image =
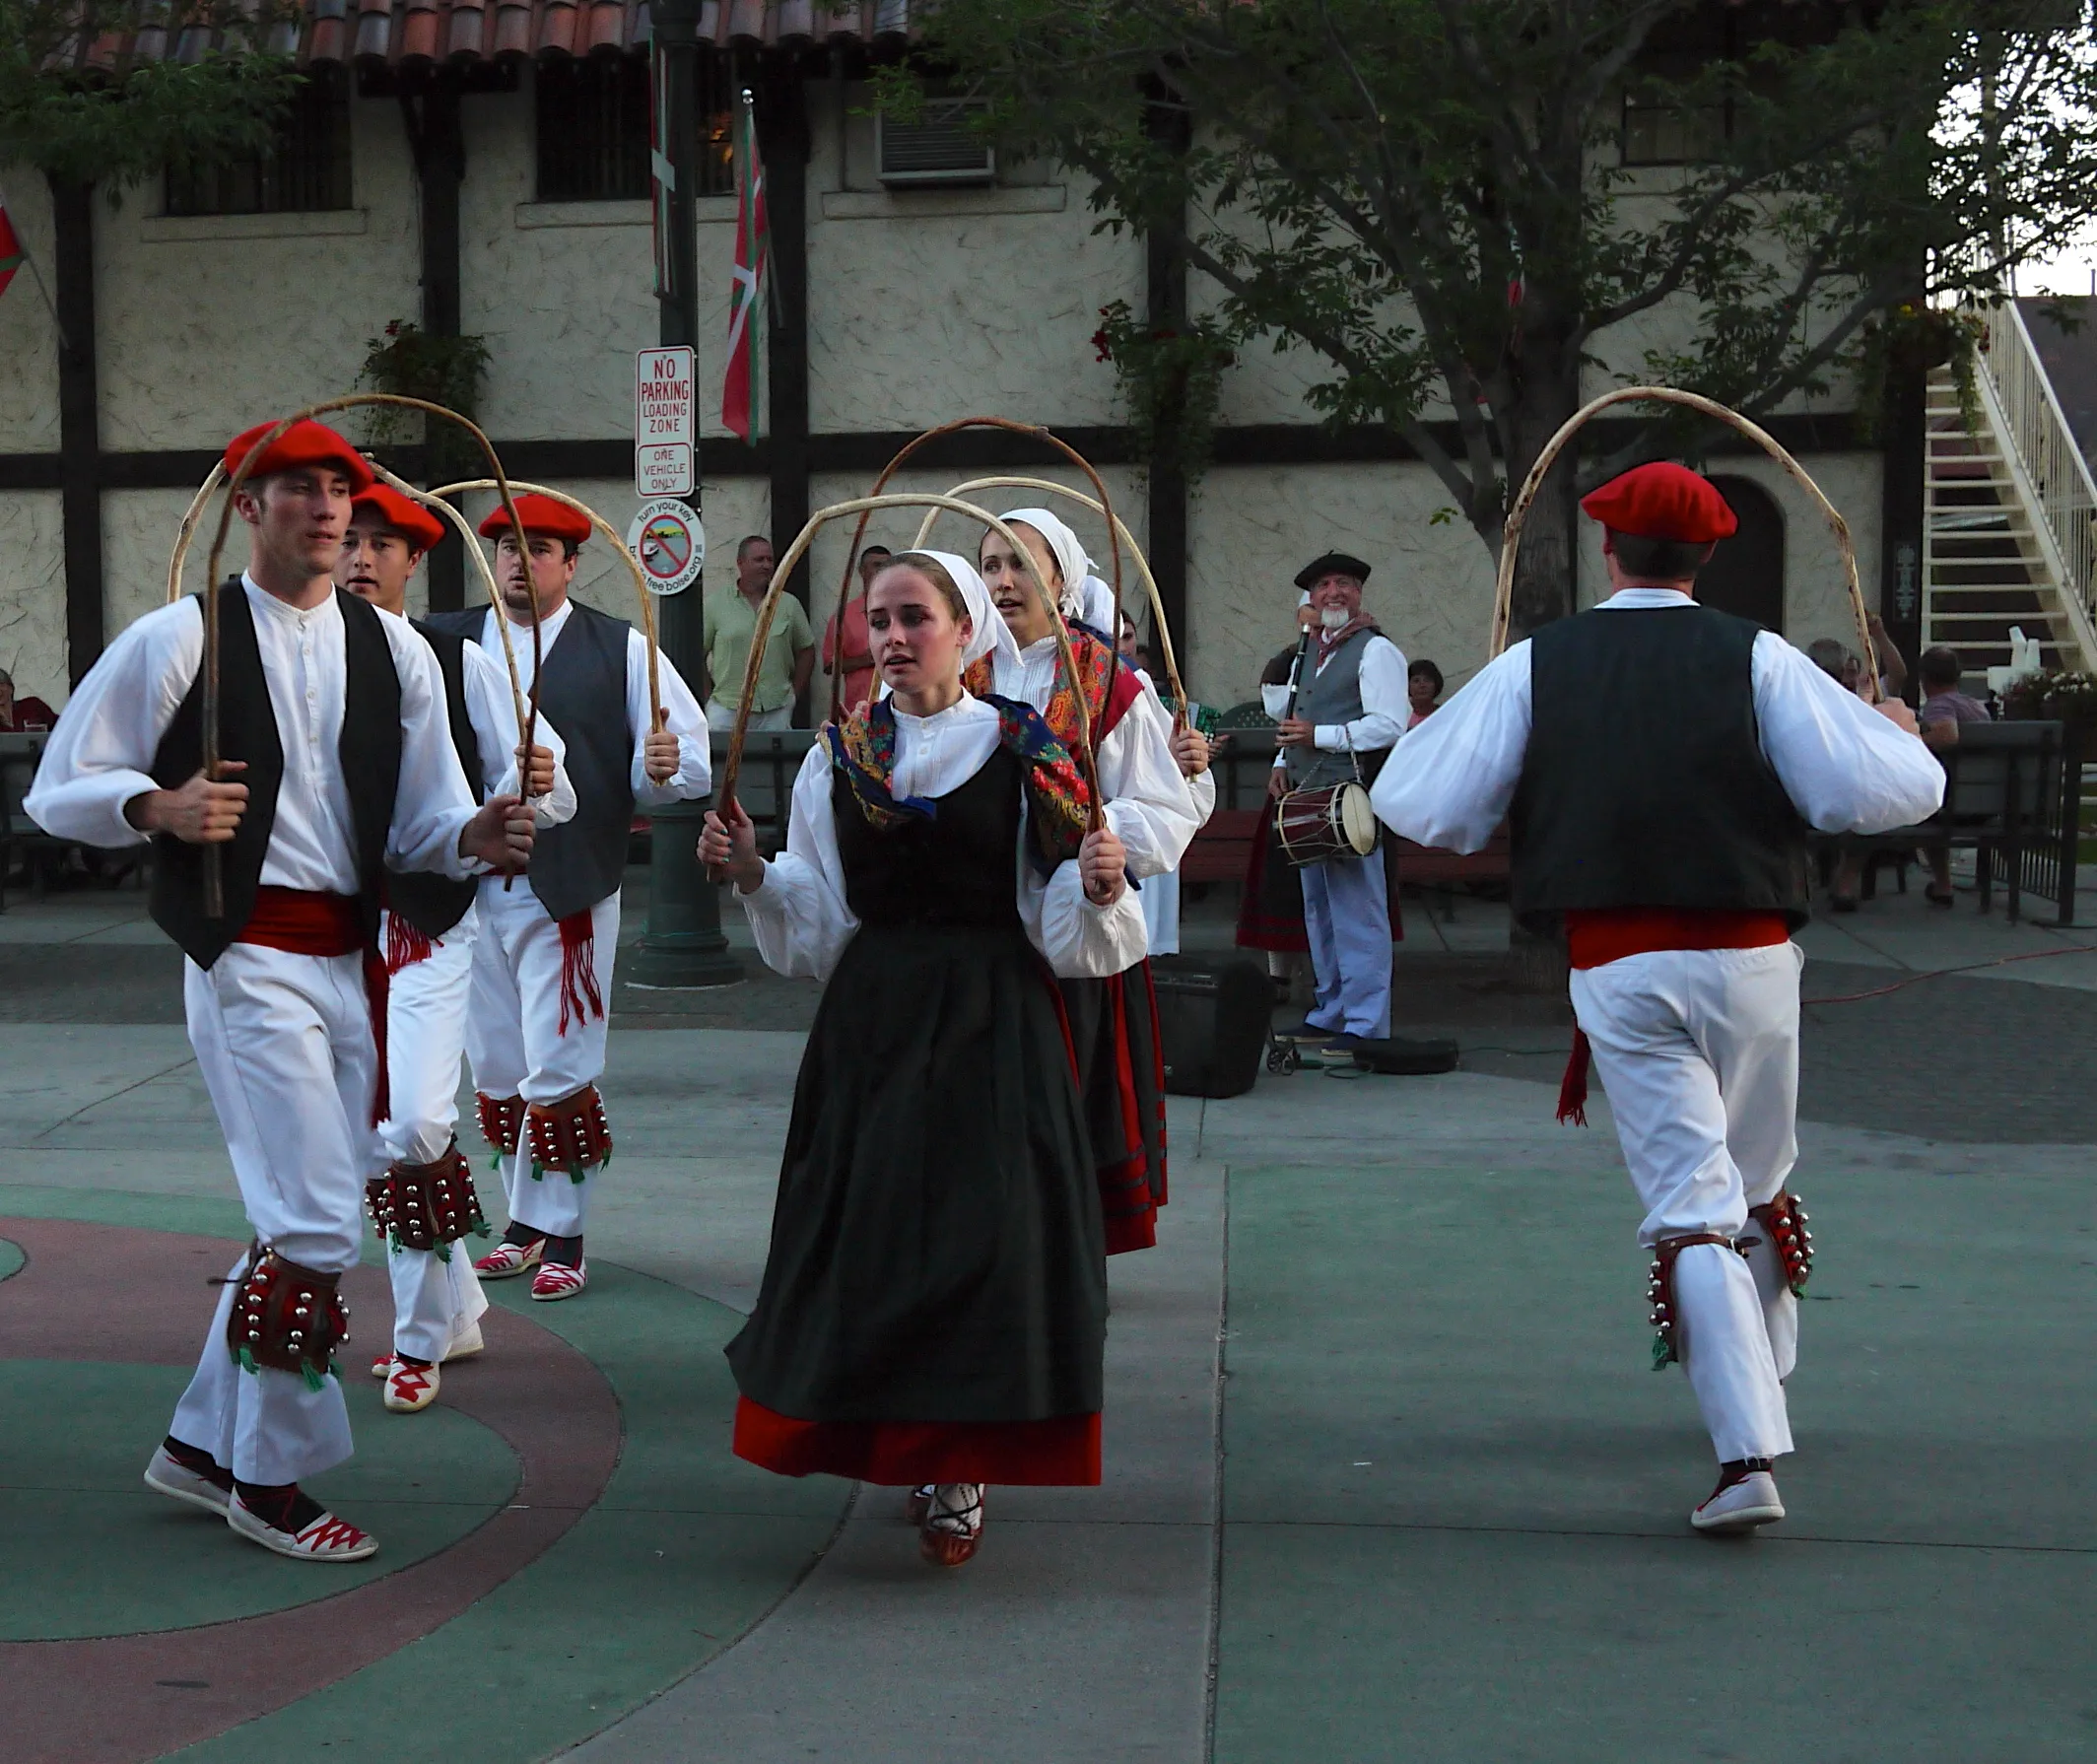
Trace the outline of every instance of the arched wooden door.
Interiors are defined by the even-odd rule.
[[[1697,594],[1701,602],[1754,621],[1780,636],[1784,631],[1786,598],[1784,514],[1773,497],[1755,481],[1737,476],[1713,476],[1712,480],[1733,510],[1739,522],[1737,532],[1718,544],[1712,560],[1699,575]]]

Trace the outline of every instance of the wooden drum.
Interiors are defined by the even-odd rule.
[[[1276,841],[1290,863],[1299,867],[1336,857],[1366,857],[1377,849],[1379,831],[1368,788],[1353,779],[1329,786],[1298,789],[1281,796],[1275,807]]]

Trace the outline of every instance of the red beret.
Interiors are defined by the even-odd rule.
[[[352,516],[353,521],[372,518],[401,535],[416,551],[428,552],[442,540],[447,529],[442,518],[430,509],[387,485],[380,483],[356,497]]]
[[[563,503],[537,493],[525,493],[514,498],[517,513],[527,534],[541,534],[578,545],[589,539],[593,530],[588,516]],[[512,529],[507,511],[500,504],[478,526],[481,536],[498,539]]]
[[[250,479],[315,464],[334,464],[352,480],[353,494],[369,490],[375,481],[366,461],[342,435],[318,422],[305,418],[294,424],[268,447],[247,473]],[[277,425],[277,418],[244,430],[228,444],[223,461],[229,477],[237,471],[254,445]]]
[[[1582,500],[1582,509],[1607,529],[1628,535],[1706,545],[1735,533],[1738,518],[1718,490],[1704,477],[1679,465],[1665,461],[1643,464],[1605,483]]]

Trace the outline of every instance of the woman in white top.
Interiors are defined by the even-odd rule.
[[[764,959],[781,974],[829,979],[800,1069],[768,1262],[753,1317],[727,1350],[741,1392],[733,1446],[739,1456],[784,1474],[822,1472],[909,1486],[926,1560],[956,1566],[978,1547],[984,1483],[1098,1484],[1106,1306],[1102,1220],[1053,975],[1116,975],[1143,954],[1143,925],[1113,832],[1086,834],[1087,792],[1070,755],[1024,705],[973,697],[961,685],[963,662],[992,645],[1000,625],[976,571],[951,553],[901,553],[881,571],[867,596],[872,657],[890,696],[822,734],[795,782],[785,853],[764,863],[742,811],[709,815],[700,854],[735,880]]]

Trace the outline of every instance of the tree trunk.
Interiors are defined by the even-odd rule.
[[[1520,538],[1512,594],[1510,641],[1517,641],[1542,625],[1573,612],[1576,603],[1577,443],[1568,445],[1542,483],[1526,516]],[[1560,425],[1578,408],[1578,375],[1550,373],[1527,379],[1510,425],[1515,439],[1508,463],[1511,500]]]

